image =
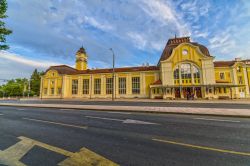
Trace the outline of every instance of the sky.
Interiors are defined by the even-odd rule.
[[[139,66],[146,63],[152,65],[156,65],[168,39],[173,38],[176,33],[176,37],[190,36],[191,40],[204,45],[209,49],[210,53],[217,60],[232,60],[237,57],[245,59],[250,59],[250,0],[41,0],[7,0],[8,4],[7,19],[5,19],[7,27],[14,32],[7,37],[7,42],[11,49],[4,51],[0,51],[0,79],[9,79],[21,77],[29,77],[33,70],[36,68],[41,71],[45,71],[49,66],[64,64],[74,67],[76,51],[82,46],[86,49],[89,60],[89,68],[105,68],[112,67],[112,52],[108,49],[113,48],[116,58],[116,67],[129,66]]]

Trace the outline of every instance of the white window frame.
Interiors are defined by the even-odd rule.
[[[118,90],[119,90],[119,94],[126,94],[126,77],[120,77],[118,80],[119,85]]]
[[[72,95],[77,95],[78,93],[78,79],[72,79]]]
[[[140,94],[140,77],[132,77],[132,94]]]
[[[112,94],[113,92],[113,78],[106,78],[106,94]]]
[[[94,81],[94,94],[101,94],[101,79],[99,78],[95,78]]]
[[[82,89],[83,87],[82,91],[82,95],[83,93],[84,95],[87,94],[89,94],[89,79],[83,79],[83,84]]]

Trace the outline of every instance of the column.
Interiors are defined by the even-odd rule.
[[[48,79],[48,84],[47,88],[48,86],[47,91],[47,95],[49,96],[51,92],[50,87],[50,79]]]
[[[194,80],[193,69],[193,64],[191,62],[191,83],[194,84]]]
[[[41,77],[40,86],[40,97],[42,100],[43,92],[43,77]]]
[[[82,95],[82,81],[81,76],[78,76],[78,97],[81,97]]]
[[[244,82],[246,86],[245,85],[246,89],[245,92],[246,90],[246,95],[248,98],[249,94],[249,86],[247,74],[248,74],[245,66],[243,67],[244,81]]]
[[[238,80],[236,70],[237,69],[233,68],[233,84],[239,85],[238,84]],[[239,88],[237,87],[235,87],[235,97],[237,98],[239,95]]]

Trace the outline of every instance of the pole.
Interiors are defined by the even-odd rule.
[[[29,78],[28,85],[28,99],[30,95],[30,80]]]
[[[112,76],[113,80],[112,78],[113,85],[112,94],[112,101],[114,101],[115,95],[115,68],[114,70],[115,64],[115,56],[114,52],[112,48],[109,49],[112,51],[113,57],[113,65]]]

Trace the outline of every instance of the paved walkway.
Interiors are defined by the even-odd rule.
[[[0,106],[15,106],[28,107],[49,108],[69,109],[88,110],[112,111],[127,111],[131,112],[131,111],[135,112],[150,113],[164,113],[185,114],[205,115],[222,116],[231,116],[242,117],[246,117],[250,118],[250,108],[248,109],[239,109],[219,108],[201,108],[181,107],[157,107],[137,106],[120,106],[100,105],[81,105],[61,104],[26,104],[6,103],[0,103]]]
[[[155,99],[141,99],[135,98],[137,99],[132,98],[134,99],[115,99],[115,101],[119,101],[136,102],[152,102],[171,103],[181,103],[185,102],[194,103],[221,103],[246,104],[250,104],[250,98],[244,99],[229,99],[225,100],[215,99],[208,100],[204,99],[188,100],[183,99],[173,100]],[[79,98],[73,99],[75,98],[71,99],[42,99],[42,101],[111,101],[111,99],[97,99]],[[37,101],[41,100],[40,98],[32,97],[28,98],[20,98],[20,100],[21,101],[32,101],[37,100]],[[7,99],[9,98],[0,98],[0,101],[9,100],[19,100],[19,99],[15,98]]]

